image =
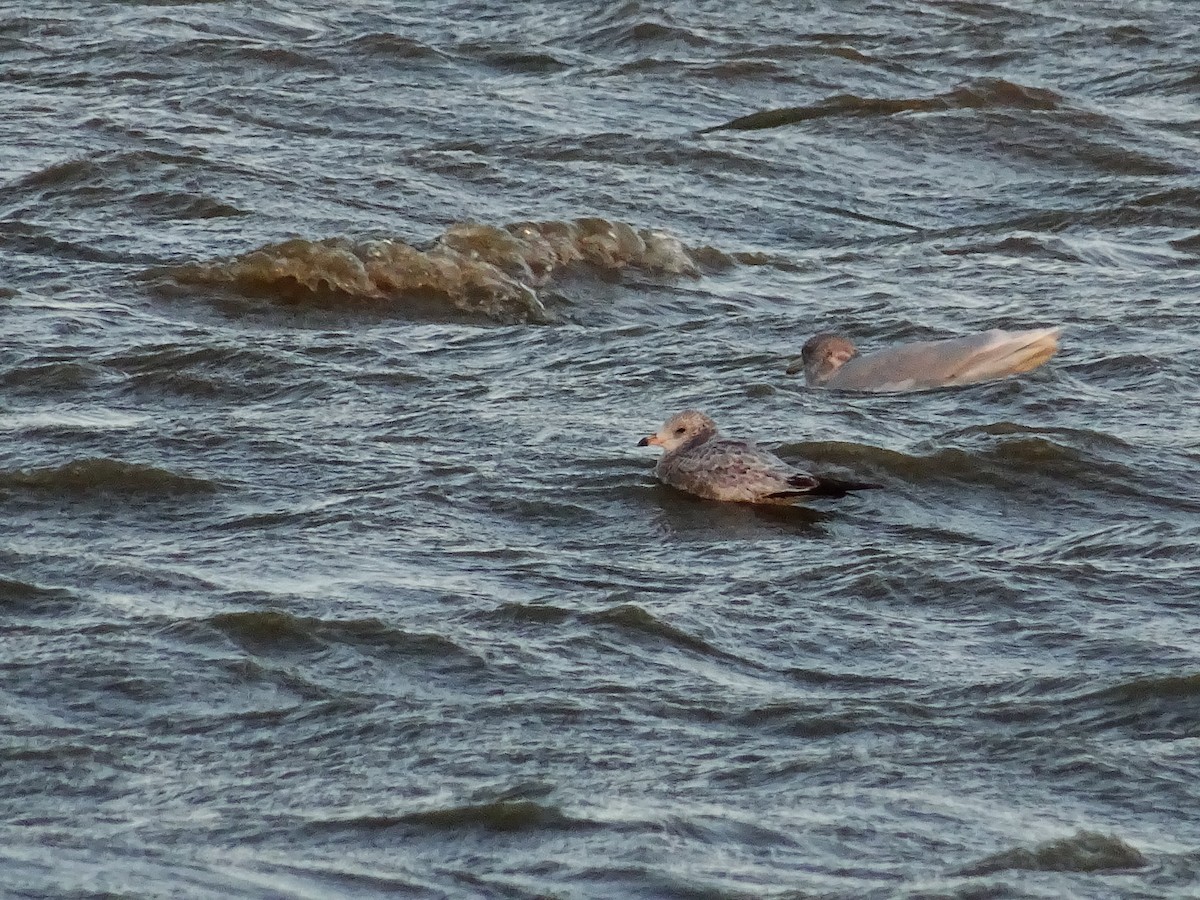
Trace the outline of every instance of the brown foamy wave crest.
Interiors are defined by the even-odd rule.
[[[609,274],[628,269],[668,276],[700,274],[693,252],[674,236],[652,229],[637,229],[627,224],[594,217],[571,221],[519,222],[500,227],[473,223],[453,224],[425,250],[395,238],[357,242],[342,238],[319,240],[294,239],[269,245],[229,260],[184,265],[171,270],[172,277],[183,284],[223,285],[242,292],[271,295],[290,300],[333,296],[365,301],[410,298],[444,302],[460,312],[501,322],[553,323],[557,317],[542,302],[537,290],[568,271],[589,271]]]

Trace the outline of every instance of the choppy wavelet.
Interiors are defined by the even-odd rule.
[[[961,432],[958,437],[977,437],[975,448],[965,449],[950,447],[938,449],[926,455],[911,454],[870,445],[841,442],[817,442],[798,444],[784,449],[809,460],[886,472],[918,483],[954,479],[1002,488],[1010,488],[1052,476],[1060,483],[1074,481],[1084,485],[1103,480],[1111,482],[1110,489],[1117,490],[1135,477],[1133,472],[1088,450],[1067,445],[1062,434],[1049,431],[1059,442],[1029,429],[1013,434],[1002,431],[990,432],[979,429]],[[1084,441],[1075,435],[1066,435],[1067,440]]]
[[[1134,869],[1148,865],[1148,860],[1139,850],[1117,837],[1094,832],[1081,831],[1074,836],[1045,842],[1031,848],[1020,847],[992,855],[962,869],[961,875],[981,875],[1011,869],[1022,870],[1076,872]]]
[[[660,230],[641,229],[594,216],[571,221],[517,222],[501,227],[465,222],[452,225],[425,250],[398,239],[353,241],[341,237],[321,240],[294,239],[255,250],[230,260],[179,266],[170,273],[183,284],[223,285],[238,290],[290,299],[331,295],[371,302],[390,298],[430,298],[445,301],[460,312],[500,322],[552,323],[559,318],[538,296],[538,289],[557,277],[580,270],[614,274],[628,268],[665,276],[696,276],[700,270],[696,255],[679,240]]]
[[[153,466],[105,458],[75,460],[57,467],[0,472],[0,491],[42,492],[65,495],[118,494],[145,496],[166,496],[186,494],[211,494],[219,489],[218,483],[208,479],[182,474]]]
[[[773,128],[831,116],[884,116],[907,112],[931,112],[958,109],[987,109],[1000,108],[1034,110],[1056,110],[1062,102],[1062,97],[1052,90],[1022,85],[1001,79],[983,79],[931,97],[877,98],[850,95],[838,95],[818,104],[766,110],[744,116],[704,129],[700,133],[728,130],[755,130]]]
[[[571,817],[554,807],[523,799],[505,799],[470,806],[432,809],[391,816],[375,816],[313,823],[310,827],[311,831],[401,829],[422,829],[452,831],[471,829],[500,832],[516,832],[550,830],[573,830],[593,828],[596,823]]]

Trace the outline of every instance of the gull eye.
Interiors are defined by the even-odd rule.
[[[686,429],[683,427],[679,427],[673,432],[677,436],[682,436],[685,432]]]

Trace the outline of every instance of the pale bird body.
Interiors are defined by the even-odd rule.
[[[803,346],[801,358],[788,366],[788,374],[803,370],[809,386],[840,390],[879,392],[909,391],[958,386],[1008,377],[1030,371],[1042,365],[1057,352],[1060,327],[1012,332],[995,329],[954,339],[912,343],[861,355],[849,338],[833,333],[820,333]]]

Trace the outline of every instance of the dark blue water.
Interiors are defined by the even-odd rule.
[[[13,897],[1012,898],[1190,897],[1200,881],[1200,619],[1200,494],[1200,312],[1200,4],[905,1],[898,4],[417,4],[53,3],[36,9],[0,4],[0,894]],[[1065,326],[1060,355],[1023,378],[922,394],[863,396],[812,391],[783,371],[811,333],[842,328],[866,348],[1000,327]],[[881,482],[886,490],[784,510],[702,502],[657,483],[640,439],[684,407],[704,408],[729,433],[758,439],[795,465]]]

